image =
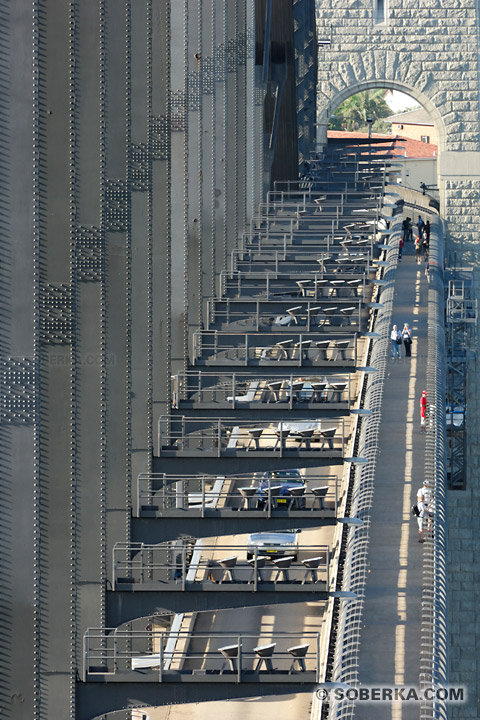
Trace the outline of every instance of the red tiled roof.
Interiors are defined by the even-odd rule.
[[[397,135],[388,135],[372,133],[371,137],[388,140],[392,140],[397,139],[397,145],[396,154],[409,158],[424,158],[437,157],[438,153],[438,146],[430,143],[426,143]],[[369,134],[360,132],[349,132],[328,130],[327,135],[329,139],[367,139]],[[377,150],[377,154],[382,154],[382,150]],[[389,152],[386,148],[385,153]]]

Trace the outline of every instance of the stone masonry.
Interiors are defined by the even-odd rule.
[[[429,112],[439,135],[439,185],[443,203],[443,214],[449,221],[450,237],[468,242],[478,242],[478,185],[476,190],[477,208],[472,221],[465,228],[462,219],[464,198],[470,207],[471,194],[464,196],[454,192],[460,182],[467,179],[473,190],[480,180],[480,123],[478,58],[480,50],[478,4],[473,0],[391,0],[386,4],[385,22],[378,22],[376,15],[376,0],[359,0],[354,3],[348,0],[317,0],[316,4],[319,41],[331,41],[319,46],[318,118],[324,138],[329,117],[341,101],[355,92],[372,88],[386,87],[408,93]]]

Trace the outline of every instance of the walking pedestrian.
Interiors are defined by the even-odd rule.
[[[427,520],[427,529],[431,529],[434,508],[433,503],[433,493],[431,484],[428,480],[424,480],[422,485],[417,492],[417,505],[418,511],[417,520],[419,531],[419,542],[424,543],[424,521]]]
[[[427,391],[423,389],[420,401],[420,418],[421,432],[425,432],[426,413],[427,405]]]
[[[423,227],[424,229],[424,224],[425,224],[421,216],[419,215],[417,223],[418,233],[419,236],[422,237]]]
[[[413,229],[411,219],[410,217],[407,217],[408,225],[408,241],[413,242]]]
[[[416,260],[417,264],[421,264],[421,253],[422,247],[420,235],[417,235],[415,241],[415,246]]]
[[[429,248],[429,244],[426,231],[424,229],[423,233],[422,242],[422,250],[425,263],[426,262],[428,261]]]
[[[405,357],[411,357],[412,333],[410,326],[406,323],[405,323],[402,330],[402,336],[403,342],[405,349]]]
[[[398,329],[397,325],[393,325],[391,333],[392,358],[393,360],[398,354],[398,358],[401,359],[401,354],[402,336],[401,332]]]
[[[404,242],[403,237],[400,237],[399,240],[399,254],[398,258],[400,262],[402,258],[403,246],[404,248]]]
[[[429,244],[430,238],[431,226],[429,220],[427,220],[425,224],[425,225],[424,229],[427,235],[427,240]]]
[[[428,261],[427,262],[425,269],[425,276],[427,280],[428,283],[430,283],[431,274],[430,273],[430,265]]]

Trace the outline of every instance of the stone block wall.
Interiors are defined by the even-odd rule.
[[[479,231],[480,195],[480,181],[468,178],[464,180],[458,179],[446,181],[446,191],[449,201],[444,214],[444,218],[450,228],[455,228],[457,237],[453,242],[452,247],[461,256],[463,264],[478,265],[479,259],[478,235]]]
[[[330,39],[330,45],[319,45],[318,97],[317,102],[320,133],[325,138],[328,119],[340,102],[352,94],[366,89],[385,87],[402,91],[410,95],[428,111],[438,133],[440,157],[439,168],[439,183],[443,214],[448,220],[447,234],[458,242],[479,243],[480,212],[475,205],[475,187],[480,179],[480,114],[479,91],[480,20],[476,0],[389,0],[386,22],[378,23],[375,14],[376,0],[363,0],[353,3],[348,0],[315,0],[319,39]],[[472,185],[470,194],[462,185],[466,178]],[[442,163],[442,156],[448,152],[448,163]],[[454,194],[461,186],[463,195]],[[466,223],[462,218],[465,213],[467,217]],[[476,262],[476,250],[472,250]]]
[[[480,151],[478,80],[477,60],[479,49],[477,28],[478,22],[475,0],[389,0],[387,22],[378,24],[375,19],[375,0],[363,0],[353,3],[348,0],[316,0],[318,37],[331,36],[331,46],[321,46],[319,53],[319,95],[320,115],[330,115],[347,89],[351,90],[346,96],[369,84],[397,87],[410,94],[435,115],[432,119],[445,127],[443,149],[451,151]]]

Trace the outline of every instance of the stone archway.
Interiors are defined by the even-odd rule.
[[[432,101],[416,88],[412,88],[400,83],[383,80],[359,81],[352,85],[344,88],[329,100],[323,107],[323,112],[317,98],[318,108],[318,120],[317,124],[320,128],[321,136],[319,134],[318,141],[322,144],[326,139],[326,130],[329,120],[335,109],[339,104],[352,95],[367,90],[376,89],[397,90],[412,97],[416,101],[428,112],[437,132],[439,153],[445,150],[445,126],[441,115],[437,108]]]
[[[385,15],[379,23],[376,0],[316,0],[317,34],[319,41],[317,99],[319,139],[326,135],[326,126],[333,107],[354,92],[375,88],[396,89],[411,95],[430,113],[439,136],[439,183],[444,217],[448,224],[448,232],[453,242],[461,243],[461,250],[470,261],[478,262],[477,249],[480,238],[480,108],[478,60],[480,52],[478,30],[480,22],[477,0],[463,0],[447,7],[446,3],[434,0],[421,6],[415,0],[398,0],[385,6]]]
[[[325,104],[317,126],[320,131],[317,135],[317,142],[320,147],[326,142],[327,129],[330,118],[339,104],[354,94],[374,89],[397,90],[411,97],[427,111],[435,128],[438,140],[438,156],[436,164],[436,182],[439,188],[441,205],[445,206],[444,186],[440,172],[441,153],[445,151],[445,126],[441,115],[434,103],[417,88],[412,88],[398,82],[393,82],[385,80],[372,80],[370,81],[357,82],[353,85],[344,88]]]

